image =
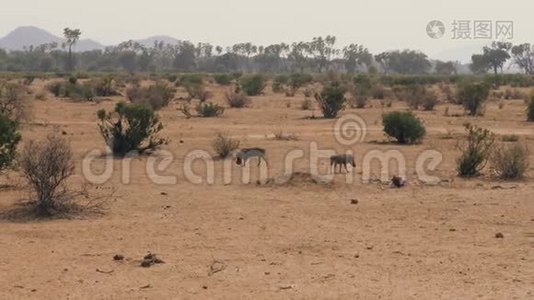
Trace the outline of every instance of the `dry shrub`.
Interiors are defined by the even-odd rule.
[[[372,86],[371,90],[371,94],[374,99],[378,99],[381,100],[385,99],[387,95],[387,91],[384,86],[379,84],[376,84]]]
[[[157,110],[167,106],[174,97],[176,90],[168,85],[161,82],[154,85],[147,87],[134,86],[128,89],[126,92],[127,97],[129,101],[135,104],[144,104],[149,105],[152,109]]]
[[[282,130],[280,129],[273,133],[274,137],[275,140],[284,141],[298,141],[299,139],[298,135],[293,133],[286,133]]]
[[[516,89],[506,89],[503,96],[505,100],[520,99],[524,99],[524,98],[526,94],[521,91],[522,90]]]
[[[24,176],[30,186],[33,200],[32,205],[36,213],[41,216],[51,216],[68,212],[72,209],[72,202],[73,195],[67,188],[66,183],[69,177],[73,175],[74,171],[74,163],[71,148],[65,139],[55,136],[49,136],[45,141],[30,141],[24,148],[20,157],[20,165]]]
[[[310,98],[306,97],[301,104],[301,109],[304,110],[312,110],[313,108],[313,102]]]
[[[213,94],[205,89],[203,84],[191,84],[187,83],[189,84],[185,84],[185,88],[191,100],[192,99],[197,99],[203,102],[207,100],[213,96]]]
[[[406,101],[409,107],[416,110],[422,107],[422,109],[426,111],[430,111],[434,109],[434,106],[438,103],[438,99],[436,95],[433,91],[428,90],[425,86],[421,85],[410,85],[412,86],[400,87],[396,87],[395,91],[396,97],[400,100]]]
[[[455,102],[455,94],[450,85],[444,84],[445,83],[440,83],[439,86],[440,91],[444,94],[445,98],[446,101],[451,102]]]
[[[29,120],[31,113],[31,104],[29,100],[26,96],[27,92],[25,87],[21,85],[15,83],[3,82],[0,81],[0,114],[3,114],[9,117],[9,118],[18,122],[25,121]]]
[[[504,142],[515,142],[519,141],[519,136],[514,134],[510,134],[512,135],[503,135],[501,139]]]
[[[466,124],[465,127],[468,134],[466,144],[459,146],[459,148],[462,152],[462,154],[457,161],[457,171],[460,176],[469,177],[478,175],[485,165],[490,157],[495,139],[495,135],[490,131],[470,124]]]
[[[245,93],[241,92],[227,92],[225,95],[227,103],[231,108],[244,108],[249,106],[251,101],[250,100],[250,99]]]
[[[239,140],[234,139],[226,133],[218,132],[212,143],[213,148],[217,154],[220,158],[226,158],[235,150],[239,148],[240,142]]]
[[[117,86],[116,82],[114,81],[112,77],[106,77],[104,78],[99,78],[93,79],[85,83],[84,85],[91,88],[96,96],[103,97],[115,96],[120,95],[116,86]]]
[[[527,147],[518,143],[514,143],[511,145],[501,145],[494,150],[491,161],[494,169],[498,176],[503,179],[519,179],[523,177],[529,165],[529,153]]]

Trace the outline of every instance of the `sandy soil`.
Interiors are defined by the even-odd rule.
[[[334,121],[305,119],[313,112],[300,110],[302,94],[290,99],[269,93],[254,99],[250,109],[227,109],[223,117],[212,119],[185,119],[174,104],[160,112],[170,144],[163,148],[176,158],[162,174],[177,176],[177,184],[161,185],[153,183],[145,171],[146,157],[133,158],[129,184],[120,183],[123,176],[121,161],[115,159],[113,178],[103,186],[116,188],[102,216],[88,215],[69,220],[0,221],[0,299],[198,299],[274,298],[307,299],[534,299],[534,200],[533,167],[528,170],[529,178],[516,182],[501,182],[489,174],[469,181],[455,177],[456,146],[463,133],[462,123],[471,121],[501,134],[516,134],[534,150],[534,125],[523,122],[524,104],[520,100],[507,101],[501,111],[496,103],[489,103],[484,118],[444,117],[445,103],[433,112],[417,112],[427,125],[428,135],[423,144],[405,147],[385,143],[380,123],[383,110],[376,102],[364,110],[346,110],[344,114],[357,113],[369,124],[366,140],[351,147],[340,146],[331,134]],[[253,164],[250,184],[240,182],[241,167],[232,164],[232,182],[225,185],[222,176],[224,161],[215,161],[215,184],[192,184],[184,176],[184,157],[193,150],[213,151],[210,144],[215,133],[222,129],[241,139],[243,147],[256,146],[267,149],[270,178],[284,174],[284,157],[291,150],[304,149],[304,157],[296,162],[295,171],[310,172],[310,143],[316,142],[320,149],[354,150],[357,167],[352,173],[354,183],[346,184],[345,175],[337,174],[333,184],[315,184],[305,178],[282,185],[257,185],[258,169]],[[64,131],[74,149],[77,171],[70,184],[77,187],[83,180],[81,174],[82,160],[89,151],[106,149],[98,132],[95,113],[98,108],[111,108],[116,100],[97,104],[60,101],[49,96],[48,101],[34,101],[32,122],[24,127],[24,139],[42,138],[48,133]],[[375,180],[362,183],[362,159],[370,150],[400,150],[407,159],[408,187],[396,190]],[[424,184],[416,179],[415,162],[419,154],[428,149],[440,150],[444,160],[432,174],[443,180],[438,184]],[[27,195],[23,183],[15,172],[1,178],[0,211],[7,211]],[[140,267],[140,259],[149,252],[155,253],[166,262],[147,268]],[[300,136],[296,141],[275,141],[270,135],[279,130]],[[206,167],[200,161],[192,167],[197,174],[206,175]],[[223,89],[212,87],[215,93],[214,101],[223,103]],[[327,174],[327,161],[321,160],[318,167],[322,174]],[[381,172],[376,163],[372,169],[373,179]],[[115,254],[125,255],[124,261],[113,261]],[[102,168],[104,160],[95,160],[96,169]],[[405,109],[402,103],[385,110]],[[496,233],[502,233],[505,238],[495,238]],[[451,105],[450,112],[461,110]]]

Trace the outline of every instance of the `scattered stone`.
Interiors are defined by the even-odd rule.
[[[406,180],[398,176],[393,176],[391,180],[392,185],[397,188],[400,188],[405,186],[406,182]]]
[[[96,272],[106,274],[110,274],[114,272],[114,270],[106,271],[98,269],[96,269]]]
[[[455,232],[457,230],[453,228],[452,228],[448,230],[451,232]]]
[[[208,287],[204,285],[204,286],[201,287],[204,289],[208,289]]]
[[[226,269],[226,264],[220,261],[214,260],[210,266],[209,267],[208,276],[212,276],[214,274],[222,271]]]
[[[282,290],[292,289],[294,287],[291,285],[287,285],[289,286],[284,286],[278,287]]]
[[[67,135],[67,132],[66,131],[62,131],[62,135]]]
[[[145,289],[153,287],[149,284],[146,285],[139,288],[141,289]]]
[[[349,202],[353,205],[357,205],[359,202],[359,200],[355,199],[351,199],[351,202]]]
[[[154,254],[150,253],[145,256],[144,257],[141,263],[141,266],[144,267],[150,267],[155,264],[163,264],[164,262],[164,261],[160,259]]]
[[[116,254],[113,258],[113,260],[117,261],[121,261],[124,260],[124,256],[120,254]]]
[[[165,192],[161,192],[160,195],[165,196],[167,196],[169,194]]]
[[[504,238],[504,235],[503,234],[499,232],[500,233],[496,233],[495,236],[495,238],[499,238],[500,239]]]
[[[182,140],[180,140],[179,143],[182,144],[185,142]]]

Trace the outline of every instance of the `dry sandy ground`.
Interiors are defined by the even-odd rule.
[[[495,103],[489,104],[485,118],[444,117],[445,105],[440,105],[435,112],[418,112],[430,132],[422,145],[402,147],[379,142],[385,140],[380,130],[381,109],[378,105],[362,110],[347,110],[345,114],[356,112],[366,120],[369,130],[366,140],[351,147],[357,158],[354,183],[346,184],[344,175],[338,175],[332,184],[322,185],[303,180],[284,185],[255,185],[257,167],[252,166],[252,185],[237,180],[241,169],[233,164],[233,182],[225,185],[222,180],[222,161],[215,161],[216,180],[213,185],[188,183],[183,174],[183,159],[191,150],[205,150],[211,153],[211,139],[220,128],[242,139],[242,146],[259,146],[267,149],[271,177],[282,175],[284,155],[292,149],[305,149],[305,157],[296,163],[295,170],[309,172],[309,144],[316,141],[321,149],[348,150],[332,138],[333,121],[303,119],[312,112],[299,110],[302,95],[292,99],[270,94],[253,99],[253,108],[241,110],[228,109],[223,117],[215,119],[184,119],[176,109],[176,104],[160,112],[170,143],[163,149],[173,153],[175,160],[162,174],[178,176],[178,183],[171,185],[159,185],[150,181],[145,171],[146,157],[133,159],[129,184],[121,184],[122,170],[120,161],[115,161],[113,177],[105,186],[117,189],[101,216],[88,215],[71,220],[18,221],[0,220],[0,299],[235,299],[239,298],[342,299],[534,299],[534,185],[531,178],[517,182],[502,182],[488,175],[472,180],[455,178],[456,144],[463,132],[462,124],[469,120],[502,134],[515,132],[534,150],[534,126],[523,121],[524,103],[509,100],[501,111]],[[70,184],[81,184],[81,160],[92,149],[106,149],[96,127],[95,111],[102,107],[111,108],[113,103],[71,103],[50,98],[45,101],[35,101],[33,123],[24,127],[24,140],[42,137],[57,130],[66,132],[75,153],[77,174]],[[401,150],[408,160],[408,187],[395,189],[375,181],[362,183],[362,158],[369,150]],[[426,149],[440,150],[444,159],[433,174],[444,180],[436,186],[419,183],[414,173],[416,156]],[[25,190],[17,175],[13,173],[1,180],[9,186],[0,189],[0,210],[5,212],[25,196]],[[140,259],[150,250],[166,262],[146,268],[139,267]],[[279,129],[300,135],[299,141],[275,141],[268,136]],[[194,164],[195,173],[205,174],[203,163]],[[112,260],[117,253],[126,256],[122,263]],[[214,101],[223,103],[222,91],[217,91]],[[319,163],[321,173],[327,173],[327,161]],[[95,160],[96,169],[103,166],[103,160]],[[399,102],[387,110],[404,108]],[[496,233],[503,233],[504,239],[495,238]],[[375,165],[372,174],[380,174]],[[527,175],[534,176],[532,166]]]

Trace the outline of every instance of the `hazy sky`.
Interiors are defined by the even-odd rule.
[[[514,42],[534,42],[534,20],[532,16],[534,1],[530,0],[380,0],[334,0],[322,1],[274,0],[261,1],[247,0],[200,0],[194,1],[164,0],[1,0],[4,4],[0,13],[0,37],[17,27],[23,25],[35,25],[60,36],[63,27],[80,28],[83,33],[82,38],[90,38],[106,44],[115,44],[121,41],[157,35],[168,35],[185,40],[209,42],[226,46],[238,42],[250,41],[257,44],[306,40],[318,35],[332,34],[338,37],[338,45],[344,45],[352,42],[363,44],[374,52],[392,49],[410,48],[422,50],[431,55],[454,49],[466,48],[488,42],[477,40],[452,40],[450,31],[454,20],[510,20],[514,22]],[[438,40],[430,39],[426,33],[426,24],[433,19],[444,21],[447,31],[444,37]]]

